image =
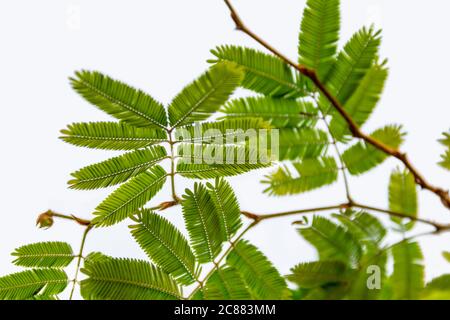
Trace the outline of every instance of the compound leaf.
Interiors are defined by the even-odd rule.
[[[135,89],[119,81],[113,79],[96,71],[84,71],[76,72],[75,77],[70,79],[73,88],[88,101],[107,113],[131,125],[138,127],[156,127],[165,128],[167,124],[166,112],[162,104],[153,99],[152,97],[140,90]]]

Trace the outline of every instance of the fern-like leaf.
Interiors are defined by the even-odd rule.
[[[67,277],[64,271],[57,269],[33,269],[11,274],[0,278],[0,300],[20,300],[33,298],[35,296],[52,296],[61,293],[66,287],[68,283]]]
[[[221,250],[223,240],[220,228],[219,218],[211,196],[206,187],[201,184],[195,183],[193,191],[186,189],[186,193],[183,197],[182,206],[186,228],[189,234],[191,244],[195,252],[198,262],[204,263],[213,261]]]
[[[107,150],[132,150],[147,147],[151,145],[160,143],[167,140],[167,133],[161,129],[155,128],[136,128],[123,123],[109,122],[97,122],[93,123],[76,123],[69,125],[67,129],[60,130],[63,136],[59,137],[64,141],[73,145],[83,147]]]
[[[198,272],[195,257],[184,236],[168,221],[164,218],[149,210],[145,209],[132,219],[138,224],[130,226],[133,237],[153,262],[159,266],[163,271],[171,275],[180,283],[184,285],[192,284],[198,277]]]
[[[444,138],[440,140],[440,143],[446,147],[446,151],[445,152],[442,156],[442,159],[440,163],[439,163],[442,167],[448,169],[446,170],[450,170],[450,133],[444,133]]]
[[[420,298],[422,300],[450,300],[450,274],[445,274],[436,278],[435,278],[427,284],[425,288],[422,292]]]
[[[357,88],[367,72],[373,64],[378,54],[378,48],[381,42],[380,31],[376,31],[372,29],[363,28],[354,35],[339,54],[336,62],[326,77],[326,84],[334,95],[344,106]],[[332,108],[331,104],[326,97],[321,96],[319,105],[320,105],[324,113],[328,114]],[[338,114],[333,110],[332,114]]]
[[[208,192],[215,206],[216,212],[219,219],[221,233],[223,241],[230,241],[235,233],[239,230],[242,225],[241,217],[241,213],[238,202],[233,190],[228,182],[223,179],[215,178],[215,184],[207,183]]]
[[[446,261],[450,263],[450,252],[448,251],[446,251],[442,253],[442,255]]]
[[[299,129],[295,128],[285,128],[279,130],[279,152],[278,156],[280,161],[285,160],[292,160],[312,158],[317,158],[325,153],[329,145],[328,136],[324,131],[318,129],[304,128]]]
[[[55,296],[47,295],[36,295],[32,297],[25,300],[42,301],[50,301],[57,300],[59,299]]]
[[[16,266],[43,268],[60,268],[68,266],[71,263],[75,256],[70,245],[64,242],[42,242],[26,245],[18,248],[11,254],[17,258],[13,262]]]
[[[228,267],[223,267],[214,271],[214,272],[209,278],[204,288],[204,298],[207,300],[251,300],[252,298],[245,283],[242,279],[239,273],[236,269]]]
[[[381,65],[375,65],[368,70],[368,71],[353,94],[345,104],[344,109],[358,126],[362,126],[369,118],[380,98],[388,75],[388,69]],[[346,137],[351,135],[347,123],[340,115],[336,115],[332,120],[330,124],[330,130],[335,139],[345,141]]]
[[[70,187],[74,189],[82,189],[87,190],[107,187],[122,183],[133,177],[138,175],[147,170],[157,163],[168,157],[165,148],[160,146],[156,146],[146,149],[138,150],[95,164],[85,167],[74,173],[71,174],[75,179],[69,181]]]
[[[177,164],[177,173],[187,178],[200,179],[213,179],[218,177],[233,176],[242,174],[250,171],[267,167],[272,164],[268,160],[267,150],[259,152],[253,148],[248,146],[222,145],[186,145],[188,146],[180,145],[178,152],[180,159]]]
[[[377,218],[370,214],[366,212],[356,212],[351,211],[351,215],[347,213],[343,214],[334,215],[335,218],[338,219],[341,224],[346,227],[349,232],[353,235],[353,237],[360,241],[372,243],[376,245],[380,243],[385,237],[387,233],[387,231],[381,222]]]
[[[317,110],[312,103],[301,100],[283,99],[277,99],[270,97],[250,97],[231,100],[221,110],[227,119],[256,118],[261,118],[268,122],[275,128],[289,128],[294,127],[298,128],[305,127],[310,127],[314,126],[318,119]]]
[[[307,6],[304,11],[299,39],[299,62],[304,65],[317,71],[320,78],[327,74],[335,59],[337,48],[337,43],[339,39],[340,21],[340,0],[307,0]]]
[[[315,261],[317,262],[302,263],[291,269],[292,273],[287,276],[287,279],[302,288],[314,288],[326,285],[334,285],[338,283],[347,283],[351,278],[349,277],[351,273],[346,264],[340,261]]]
[[[138,127],[156,127],[165,128],[167,124],[166,112],[162,104],[153,99],[152,97],[140,90],[137,90],[121,82],[95,71],[81,71],[76,73],[76,77],[70,79],[73,88],[88,101],[107,113],[131,125]]]
[[[94,213],[97,216],[93,219],[93,223],[98,227],[103,226],[109,226],[117,223],[125,219],[130,215],[134,213],[141,208],[157,194],[164,184],[167,174],[162,167],[158,165],[135,177],[117,189],[99,205]]]
[[[414,176],[406,170],[402,171],[398,170],[393,171],[390,178],[389,189],[389,207],[391,211],[402,213],[409,216],[413,217],[417,217],[418,211],[418,201],[416,185]],[[396,217],[392,217],[393,221],[400,224],[402,223],[403,219]],[[410,227],[414,226],[410,223]]]
[[[385,161],[388,156],[383,152],[373,146],[363,142],[359,142],[352,146],[343,153],[343,159],[347,169],[353,175],[360,175],[374,168]],[[401,131],[401,127],[392,125],[391,126],[387,126],[377,130],[371,134],[372,137],[392,148],[396,149],[402,144],[404,135]]]
[[[214,66],[192,83],[183,89],[179,95],[173,100],[168,109],[170,123],[172,127],[177,127],[199,121],[206,120],[224,104],[242,81],[243,74],[242,70],[233,64],[224,62]]]
[[[113,260],[114,258],[111,257],[104,254],[100,252],[91,252],[85,257],[84,262],[84,268],[88,269],[89,268],[93,265],[101,262],[105,262]]]
[[[358,261],[362,253],[361,247],[358,241],[354,238],[352,234],[342,227],[323,217],[315,216],[310,227],[299,229],[299,233],[310,243],[317,249],[320,260],[336,260],[353,265]]]
[[[214,165],[200,164],[194,164],[179,162],[177,166],[177,173],[184,177],[192,179],[199,179],[203,180],[208,179],[214,179],[220,177],[227,177],[239,175],[255,170],[267,167],[269,165],[255,164],[243,164],[239,165],[233,164]]]
[[[226,61],[231,61],[244,68],[246,72],[241,85],[246,88],[265,95],[275,97],[294,98],[305,95],[302,89],[296,82],[290,67],[277,57],[260,52],[254,49],[234,46],[221,46],[212,51],[212,54],[217,57],[217,60],[212,60],[209,62]]]
[[[262,300],[272,299],[276,300],[286,298],[287,286],[285,281],[274,266],[272,264],[255,246],[244,240],[240,240],[234,247],[234,248],[227,257],[227,264],[237,270],[249,288],[254,298]]]
[[[85,300],[176,300],[181,298],[181,291],[174,279],[155,266],[145,261],[126,259],[115,259],[111,258],[106,261],[92,261],[81,271],[87,275],[87,279],[81,281],[81,294]]]
[[[262,183],[269,184],[268,188],[263,191],[269,194],[280,196],[297,194],[313,190],[333,183],[337,180],[338,174],[338,168],[335,159],[331,157],[324,157],[326,158],[312,159],[306,159],[300,162],[293,163],[293,166],[296,172],[294,176],[288,168],[289,167],[281,167],[276,171],[270,175],[266,176],[266,180],[262,181]]]
[[[404,241],[392,247],[392,253],[394,261],[394,269],[391,280],[391,284],[393,288],[393,298],[399,300],[413,300],[418,298],[420,292],[424,286],[424,275],[423,256],[418,243]]]

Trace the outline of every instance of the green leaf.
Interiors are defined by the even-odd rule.
[[[384,88],[384,85],[388,75],[388,69],[381,65],[375,65],[368,70],[368,71],[353,94],[344,105],[344,109],[358,126],[362,126],[369,118],[380,98]],[[339,115],[335,115],[330,124],[330,130],[334,138],[341,141],[347,139],[343,136],[350,136],[351,134],[346,121]]]
[[[107,76],[95,71],[83,71],[76,72],[76,77],[70,79],[73,88],[88,101],[110,115],[131,125],[138,127],[156,127],[165,128],[167,124],[166,112],[162,104],[154,100],[152,97],[140,90],[137,90],[119,81],[114,80]]]
[[[59,137],[66,142],[76,146],[98,149],[109,150],[132,150],[145,147],[167,141],[167,133],[161,129],[153,128],[136,128],[123,123],[107,122],[97,122],[93,123],[76,123],[69,125],[67,129],[61,130],[63,136]]]
[[[136,241],[152,261],[160,267],[165,272],[171,275],[180,283],[184,285],[192,284],[198,277],[196,262],[195,257],[185,238],[177,228],[164,218],[147,209],[143,209],[138,215],[132,218],[137,224],[130,226],[132,235]]]
[[[368,242],[378,244],[383,240],[387,233],[386,229],[383,225],[377,218],[370,214],[366,212],[351,212],[351,215],[347,214],[339,214],[333,215],[340,223],[346,227],[349,232],[353,235],[353,237],[360,241]]]
[[[340,0],[307,0],[307,6],[304,11],[299,39],[299,62],[304,65],[318,72],[320,78],[327,74],[334,62],[337,49],[337,43],[339,39],[340,21]]]
[[[125,219],[130,215],[134,213],[141,208],[157,194],[164,184],[167,174],[162,167],[158,165],[135,177],[117,189],[99,205],[94,213],[96,216],[93,220],[93,222],[97,227],[113,225]]]
[[[26,245],[16,249],[16,250],[11,254],[17,258],[12,262],[18,266],[44,268],[60,268],[68,266],[74,258],[74,254],[70,245],[64,242],[40,242]]]
[[[316,158],[325,154],[329,144],[327,133],[318,129],[303,128],[299,129],[293,128],[285,128],[279,130],[279,160],[293,160],[311,158]]]
[[[450,291],[448,290],[436,290],[430,289],[432,290],[425,290],[422,294],[420,298],[422,300],[446,300],[444,301],[450,300]]]
[[[84,262],[84,268],[88,269],[89,268],[93,265],[97,263],[109,261],[111,261],[113,258],[104,254],[100,252],[91,252],[85,257]]]
[[[32,297],[25,300],[29,300],[44,301],[48,301],[57,300],[59,299],[55,296],[43,295],[36,295]]]
[[[250,171],[267,167],[271,165],[267,158],[267,150],[259,152],[253,148],[246,146],[224,145],[180,145],[178,152],[180,159],[177,164],[177,173],[187,178],[200,179],[213,179],[219,177],[239,175]]]
[[[181,291],[176,282],[171,277],[155,266],[145,261],[126,259],[111,259],[107,261],[96,262],[92,262],[81,271],[86,274],[88,278],[81,281],[81,294],[84,299],[89,300],[174,300],[181,299]]]
[[[313,159],[307,159],[292,164],[295,170],[295,176],[287,167],[281,167],[276,171],[270,175],[266,176],[266,180],[261,182],[269,185],[269,187],[263,191],[269,194],[278,196],[298,194],[313,190],[334,183],[338,177],[338,168],[335,159],[331,157],[323,157],[325,158]]]
[[[449,170],[450,170],[450,150],[447,150],[445,154],[443,155],[442,156],[442,160],[439,164],[443,167]]]
[[[446,170],[450,170],[450,133],[444,133],[444,139],[439,140],[439,142],[447,148],[445,154],[442,155],[442,161],[439,163],[442,167],[448,169]]]
[[[87,190],[108,187],[122,183],[150,169],[152,166],[168,157],[165,148],[161,146],[157,146],[146,149],[138,150],[95,164],[85,167],[74,173],[71,174],[75,179],[69,181],[70,187],[74,189],[82,189]]]
[[[241,217],[241,213],[237,199],[233,190],[228,182],[223,179],[215,178],[215,184],[207,183],[208,192],[215,206],[220,225],[223,241],[230,241],[242,225]]]
[[[393,286],[393,298],[397,300],[412,300],[417,299],[424,286],[424,275],[423,256],[418,243],[404,241],[392,247],[392,253],[394,261],[394,268],[391,281],[391,285]]]
[[[28,299],[38,295],[49,296],[61,293],[66,287],[68,283],[67,277],[64,271],[56,269],[34,269],[8,275],[0,278],[0,300],[19,300]]]
[[[320,260],[336,260],[353,265],[358,261],[362,253],[361,247],[358,241],[354,238],[352,234],[342,227],[337,225],[329,220],[320,216],[315,216],[310,227],[299,229],[299,233],[311,244],[317,249]]]
[[[433,279],[432,281],[427,284],[427,288],[430,288],[444,290],[449,290],[450,292],[450,274],[446,274],[444,275],[443,275]]]
[[[372,66],[378,54],[378,48],[381,42],[380,31],[376,31],[372,28],[363,28],[355,34],[345,46],[338,56],[337,60],[327,76],[326,85],[341,104],[345,105],[351,96],[352,96],[367,72]],[[319,104],[324,113],[328,114],[333,107],[326,97],[321,96]],[[336,112],[333,108],[332,114],[336,115]]]
[[[303,300],[323,300],[327,301],[332,300],[340,300],[344,299],[348,291],[348,284],[344,283],[339,283],[332,285],[328,286],[320,287],[307,291],[305,297],[304,295]]]
[[[252,133],[258,139],[262,132],[258,130],[265,130],[268,137],[271,133],[271,128],[268,123],[259,118],[241,118],[239,119],[227,119],[220,121],[199,123],[195,125],[178,128],[175,132],[174,140],[179,142],[205,144],[243,144],[246,140],[247,142]],[[250,133],[247,137],[246,133]]]
[[[450,252],[443,252],[442,254],[445,260],[446,259],[449,263],[450,261]]]
[[[220,228],[219,218],[211,196],[207,189],[201,184],[195,183],[193,192],[187,188],[183,196],[182,207],[186,228],[189,234],[191,244],[195,252],[198,262],[202,263],[211,262],[218,255],[221,250],[223,240]]]
[[[245,284],[237,270],[233,268],[228,267],[224,267],[215,270],[214,272],[209,278],[204,288],[204,298],[207,300],[251,300],[252,298]]]
[[[374,168],[385,161],[388,156],[382,151],[364,142],[359,142],[352,146],[343,153],[343,160],[349,172],[353,175],[360,175]],[[372,137],[392,148],[397,149],[402,144],[404,135],[401,131],[401,126],[390,125],[377,130],[371,134]]]
[[[445,274],[434,279],[427,284],[420,298],[422,299],[435,300],[450,300],[450,274]]]
[[[366,300],[371,300],[378,299],[385,287],[386,269],[387,256],[385,250],[380,248],[380,244],[386,235],[387,231],[378,219],[371,215],[365,212],[355,212],[349,209],[343,213],[333,215],[360,244],[363,249],[363,254],[358,262],[356,270],[354,270],[350,278],[347,299]]]
[[[390,210],[395,212],[402,213],[408,216],[417,217],[418,212],[418,208],[417,191],[414,176],[409,172],[407,170],[401,171],[398,169],[393,171],[390,178],[389,189],[389,206]],[[395,222],[401,225],[403,219],[396,217],[390,218]]]
[[[172,127],[178,127],[207,119],[223,105],[242,81],[243,73],[236,65],[229,63],[219,63],[211,68],[196,80],[183,89],[179,95],[174,99],[168,108],[170,123]]]
[[[277,300],[286,298],[287,286],[283,278],[272,264],[255,246],[244,240],[240,240],[234,247],[234,248],[227,257],[227,264],[237,270],[249,288],[254,299],[261,300]]]
[[[253,164],[243,164],[239,165],[233,164],[214,165],[200,164],[191,164],[187,163],[179,162],[177,166],[177,173],[184,177],[192,179],[199,179],[203,180],[208,179],[214,179],[218,177],[226,177],[240,175],[246,173],[250,171],[259,169],[267,167],[269,165]]]
[[[270,97],[249,97],[232,100],[221,109],[227,119],[256,118],[261,118],[268,122],[275,128],[308,127],[314,126],[318,119],[317,110],[312,103],[301,100],[281,99],[277,99]]]
[[[246,72],[241,85],[245,88],[263,94],[267,96],[289,98],[296,98],[304,95],[302,88],[296,82],[290,67],[277,57],[263,53],[254,49],[234,46],[221,46],[211,51],[213,55],[217,57],[217,60],[212,60],[209,62],[226,61],[231,61],[244,68]]]
[[[450,274],[445,274],[435,278],[427,284],[426,288],[429,289],[435,289],[449,291],[450,294]]]
[[[338,261],[315,261],[317,262],[301,263],[291,269],[291,274],[287,276],[288,280],[296,284],[302,288],[314,288],[337,283],[346,283],[350,281],[349,275],[349,271],[345,263]]]

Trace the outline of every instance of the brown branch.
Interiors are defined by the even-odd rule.
[[[174,206],[178,205],[181,202],[177,201],[173,200],[174,201],[169,201],[163,202],[158,206],[154,208],[156,210],[163,211]]]
[[[326,211],[344,209],[349,208],[348,202],[343,204],[331,206],[321,207],[291,211],[284,212],[271,214],[266,214],[260,215],[251,213],[244,211],[241,213],[247,217],[256,221],[261,221],[271,219],[281,218],[295,215]]]
[[[402,162],[414,176],[416,184],[422,188],[431,192],[438,196],[445,207],[450,209],[450,198],[449,191],[431,184],[424,177],[412,164],[409,160],[407,154],[392,148],[364,133],[345,110],[343,106],[338,100],[326,87],[320,80],[314,70],[302,65],[295,63],[249,29],[246,26],[229,0],[223,0],[229,9],[237,30],[242,31],[286,63],[294,68],[311,80],[320,91],[329,101],[337,112],[341,115],[346,122],[353,137],[361,139],[371,145],[387,154],[396,158]]]
[[[405,218],[414,221],[422,223],[427,224],[434,227],[438,233],[445,230],[450,230],[450,225],[441,224],[430,220],[424,219],[418,217],[414,217],[406,214],[390,210],[378,208],[370,206],[357,203],[353,203],[352,202],[351,207],[356,208],[379,212],[382,213],[386,214],[392,217],[402,218],[403,219]]]
[[[74,215],[67,215],[58,213],[51,210],[49,210],[39,215],[37,219],[37,225],[45,227],[51,227],[53,223],[53,219],[54,217],[74,221],[83,226],[88,226],[92,223],[91,222],[90,220],[83,219],[78,217]]]
[[[264,220],[280,218],[298,215],[311,214],[311,213],[335,210],[344,210],[350,208],[358,208],[383,213],[393,217],[410,219],[410,220],[426,224],[435,228],[435,233],[439,233],[445,231],[450,231],[450,225],[441,224],[433,221],[412,216],[402,213],[389,210],[382,209],[361,204],[353,202],[349,202],[345,203],[332,206],[321,207],[291,211],[284,212],[271,214],[256,214],[245,211],[240,212],[248,218],[253,220],[258,223]]]

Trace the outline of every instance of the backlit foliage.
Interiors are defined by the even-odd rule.
[[[415,225],[424,220],[419,218],[419,196],[415,176],[406,168],[396,168],[386,180],[387,209],[381,210],[358,204],[350,197],[348,176],[358,177],[381,165],[388,158],[387,154],[353,135],[346,121],[313,83],[278,57],[258,50],[234,45],[223,45],[211,50],[210,69],[186,86],[167,107],[147,93],[96,71],[78,71],[70,80],[73,89],[88,102],[109,115],[117,121],[73,123],[61,131],[63,141],[78,147],[125,152],[120,155],[80,169],[72,174],[68,187],[78,190],[92,190],[116,186],[115,190],[93,210],[93,218],[87,222],[68,217],[86,226],[80,253],[74,253],[71,246],[63,242],[42,242],[22,246],[13,252],[14,264],[27,269],[0,278],[0,299],[57,299],[72,280],[64,271],[74,260],[78,261],[77,270],[84,275],[79,279],[81,296],[85,299],[123,299],[127,300],[167,299],[450,299],[450,274],[426,282],[424,257],[414,230]],[[389,74],[387,61],[379,57],[383,33],[374,27],[363,27],[339,48],[341,17],[339,0],[307,0],[299,35],[298,62],[316,72],[319,79],[337,99],[357,126],[364,126],[378,106]],[[260,221],[271,218],[242,211],[232,187],[224,178],[273,166],[261,180],[268,196],[294,196],[344,182],[349,202],[330,208],[312,209],[307,212],[329,211],[295,222],[299,237],[315,248],[318,258],[300,262],[283,275],[257,246],[244,238]],[[86,234],[96,228],[110,226],[128,221],[131,236],[147,256],[145,260],[111,257],[99,252],[83,253]],[[249,147],[249,139],[240,140],[228,130],[279,130],[279,159],[248,161],[256,152]],[[399,124],[387,124],[371,132],[370,137],[396,151],[404,142],[405,132]],[[176,205],[184,223],[184,230],[178,227],[159,211]],[[166,183],[172,186],[172,200],[159,205],[150,204]],[[440,142],[446,148],[439,165],[450,170],[450,134],[446,132]],[[197,180],[178,198],[175,186],[175,177]],[[246,157],[244,162],[214,162],[219,151],[223,158],[240,154]],[[239,86],[254,92],[251,96],[236,98],[232,95]],[[214,133],[198,137],[195,132],[215,129]],[[377,210],[389,215],[391,219],[380,219]],[[56,217],[49,211],[45,217],[53,222]],[[279,250],[279,256],[295,254]],[[231,138],[226,144],[215,139]],[[444,256],[450,263],[450,253],[444,252]],[[191,133],[189,138],[182,137],[183,132]]]

